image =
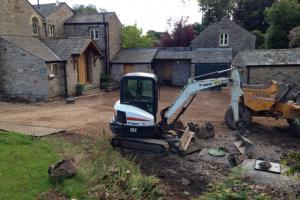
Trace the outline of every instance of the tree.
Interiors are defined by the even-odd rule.
[[[145,48],[152,47],[154,43],[154,39],[148,36],[143,36],[142,33],[142,29],[140,29],[136,26],[138,25],[131,25],[127,26],[123,26],[122,29],[122,47],[125,48]]]
[[[97,7],[94,5],[90,4],[86,6],[81,4],[77,4],[72,7],[74,8],[72,8],[76,15],[77,14],[94,14],[98,13]]]
[[[265,36],[259,31],[256,30],[252,32],[253,36],[254,34],[256,38],[256,42],[255,47],[257,49],[261,49],[265,48]]]
[[[159,32],[152,30],[148,30],[150,31],[147,31],[146,35],[149,37],[153,38],[155,40],[160,40],[161,36],[163,33],[164,32]]]
[[[187,25],[187,22],[188,18],[186,18],[182,17],[180,20],[174,23],[174,27],[171,33],[167,32],[163,34],[160,43],[160,45],[164,47],[183,47],[190,46],[191,41],[195,38],[195,33],[194,29],[192,25]]]
[[[239,0],[236,7],[233,12],[233,17],[236,22],[243,27],[249,31],[258,30],[263,33],[265,33],[268,26],[267,22],[265,20],[265,13],[264,15],[265,10],[273,4],[275,0]]]
[[[195,22],[192,26],[193,26],[194,31],[196,35],[199,35],[205,28],[203,24]]]
[[[231,16],[235,5],[236,0],[198,0],[198,1],[200,8],[200,9],[203,13],[202,25],[205,27],[219,21],[224,17],[226,16],[229,17]]]
[[[299,3],[295,0],[280,0],[272,5],[272,7],[268,8],[266,11],[266,20],[270,26],[267,30],[266,41],[267,48],[288,48],[289,46],[289,41],[288,39],[289,31],[293,28],[299,25],[300,25],[300,3]]]

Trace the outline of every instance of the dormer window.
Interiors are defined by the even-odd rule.
[[[219,44],[221,46],[228,46],[229,44],[229,34],[227,33],[222,33],[221,35],[220,33]]]
[[[96,40],[100,39],[99,38],[99,29],[97,28],[91,28],[90,31],[90,35],[91,39]]]
[[[35,37],[36,36],[39,34],[39,20],[35,17],[33,18],[32,19],[32,33]]]
[[[54,36],[55,32],[55,26],[53,25],[49,25],[48,28],[49,32],[49,36],[52,37]]]

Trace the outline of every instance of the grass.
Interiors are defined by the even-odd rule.
[[[35,199],[38,194],[48,190],[51,185],[48,179],[48,174],[47,172],[48,166],[58,160],[59,156],[53,150],[52,146],[48,140],[34,140],[30,137],[25,136],[13,133],[0,132],[0,199],[20,199],[24,200],[29,199]]]
[[[287,157],[283,160],[281,161],[282,163],[283,164],[288,167],[287,174],[288,175],[296,175],[297,179],[300,179],[300,151],[296,152],[292,152],[288,153]]]
[[[118,152],[113,150],[107,140],[99,140],[96,144],[89,141],[82,141],[81,145],[75,146],[62,139],[54,137],[47,137],[39,139],[34,139],[30,137],[14,133],[0,132],[0,199],[20,199],[24,200],[31,199],[48,199],[43,194],[50,189],[55,191],[63,195],[69,199],[78,199],[82,200],[97,199],[157,199],[162,196],[157,187],[158,179],[153,176],[145,176],[140,172],[140,168],[133,162],[133,158],[125,158]],[[49,165],[55,163],[63,158],[76,156],[81,155],[81,158],[78,164],[78,174],[71,179],[65,179],[58,183],[54,183],[49,180],[47,170]]]
[[[250,200],[248,199],[255,200],[269,200],[269,197],[252,190],[248,184],[247,180],[245,179],[241,176],[241,172],[239,168],[234,168],[227,178],[226,179],[226,180],[221,183],[217,183],[213,185],[210,185],[210,189],[200,197],[193,200]]]
[[[118,152],[113,150],[109,143],[104,140],[100,140],[94,145],[90,149],[91,152],[92,168],[90,176],[91,180],[90,184],[92,189],[91,191],[94,198],[99,199],[148,199],[150,200],[159,199],[162,195],[157,186],[158,182],[159,182],[157,178],[153,176],[146,176],[142,175],[139,167],[133,162],[133,158],[125,158]]]

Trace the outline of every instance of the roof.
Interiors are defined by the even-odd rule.
[[[192,59],[193,57],[193,53],[192,48],[174,47],[170,47],[166,48],[160,48],[156,56],[155,55],[155,59]]]
[[[153,60],[156,54],[158,49],[154,48],[138,48],[136,49],[123,49],[119,51],[117,55],[113,58],[111,62],[116,64],[118,63],[123,64],[146,63],[151,63]]]
[[[98,23],[104,23],[103,16],[104,14],[105,16],[105,22],[107,22],[112,15],[116,15],[115,14],[114,12],[100,12],[102,13],[92,14],[77,14],[68,19],[65,23],[66,24],[84,24],[89,23],[87,24]]]
[[[60,58],[53,52],[42,42],[39,39],[30,37],[12,36],[0,36],[0,37],[8,42],[13,44],[27,52],[32,54],[42,59],[47,62],[58,61],[60,61]]]
[[[172,60],[172,59],[176,60],[181,59],[188,59],[192,60],[192,63],[227,63],[231,62],[232,58],[232,49],[230,48],[163,48],[158,50],[158,52],[155,58],[156,59],[168,59]]]
[[[56,9],[64,5],[68,5],[65,3],[59,3],[57,6],[56,3],[51,3],[49,4],[45,4],[33,5],[34,8],[44,17],[46,17],[53,13]],[[71,7],[70,9],[72,10]]]
[[[282,49],[260,50],[251,50],[243,51],[239,52],[235,58],[234,57],[233,64],[235,66],[253,66],[284,65],[300,65],[300,48],[296,48],[298,49]]]
[[[62,61],[67,61],[71,55],[78,55],[82,54],[89,45],[92,44],[94,48],[100,56],[101,54],[101,52],[97,46],[91,39],[77,38],[70,38],[66,39],[48,39],[43,41],[57,56],[61,58]]]

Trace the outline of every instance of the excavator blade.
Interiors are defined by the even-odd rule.
[[[189,128],[190,127],[187,127],[184,132],[184,133],[181,138],[179,142],[179,151],[181,152],[185,152],[188,148],[190,144],[193,137],[194,137],[195,133],[190,131]]]
[[[169,146],[167,142],[163,140],[155,139],[150,139],[132,138],[118,137],[114,137],[111,141],[111,145],[115,148],[122,148],[136,152],[146,153],[163,154],[167,154],[168,152]]]
[[[237,147],[241,154],[249,154],[249,153],[253,152],[254,148],[254,144],[248,139],[240,135],[239,134],[237,141],[234,142],[235,146]]]

